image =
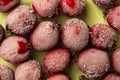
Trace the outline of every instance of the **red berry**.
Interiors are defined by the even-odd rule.
[[[102,80],[120,80],[120,75],[116,73],[110,73],[106,75]]]
[[[26,39],[22,37],[18,36],[12,36],[7,38],[1,43],[0,50],[0,56],[4,59],[12,63],[19,63],[25,61],[28,57],[30,53],[30,50],[27,48],[29,47]]]
[[[15,6],[19,1],[20,0],[0,0],[0,12],[5,12],[9,10]]]
[[[81,53],[80,54],[78,60],[78,65],[79,69],[87,75],[92,78],[95,77],[99,77],[106,73],[110,68],[110,64],[109,59],[107,53],[101,50],[93,48],[89,48],[91,49],[88,49],[84,51]]]
[[[85,5],[85,0],[60,0],[60,4],[63,11],[63,12],[69,16],[76,16],[82,13],[83,9]]]
[[[51,76],[46,80],[70,80],[66,75],[62,74],[56,74]]]
[[[111,28],[107,25],[103,24],[95,24],[97,25],[93,25],[90,29],[91,40],[94,46],[98,47],[99,48],[105,49],[106,48],[111,48],[115,42],[116,40],[116,32]]]
[[[119,31],[120,31],[120,23],[119,25],[120,21],[120,6],[116,7],[111,9],[110,10],[107,15],[107,22],[108,22],[110,26]]]
[[[44,56],[43,64],[46,70],[53,73],[57,73],[63,71],[68,65],[70,61],[70,55],[68,51],[66,49],[58,48],[59,49],[55,49],[46,54],[45,58]]]
[[[120,48],[119,48],[117,49],[113,52],[113,53],[111,58],[112,64],[113,67],[116,72],[120,73]]]
[[[89,30],[87,26],[82,20],[76,18],[72,18],[74,19],[67,20],[63,26],[62,29],[61,37],[64,45],[68,48],[74,51],[79,51],[84,48],[87,44],[89,40]]]

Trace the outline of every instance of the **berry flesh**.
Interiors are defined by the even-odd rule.
[[[59,32],[57,28],[57,24],[54,23],[50,21],[44,21],[42,22],[41,22],[33,32],[31,35],[31,38],[30,39],[33,46],[36,50],[40,51],[44,51],[49,50],[55,46],[58,42],[59,38]]]
[[[17,35],[25,35],[29,33],[35,26],[36,22],[36,18],[37,19],[35,14],[33,10],[31,9],[26,5],[22,5],[20,6],[12,11],[12,12],[9,13],[11,14],[8,14],[6,22],[8,30]]]
[[[4,65],[0,64],[0,80],[14,80],[14,72],[8,67]]]
[[[32,5],[34,10],[42,17],[51,17],[55,14],[56,10],[57,9],[59,4],[58,0],[32,0]]]
[[[120,21],[120,14],[119,16],[120,12],[120,6],[110,9],[110,11],[108,13],[106,19],[107,17],[107,21],[111,27],[112,27],[118,31],[120,31],[120,23],[119,25]]]
[[[0,0],[0,12],[5,12],[9,10],[15,6],[19,1],[20,0]]]
[[[67,20],[63,26],[62,29],[61,37],[64,45],[68,48],[74,51],[79,51],[85,47],[88,43],[89,39],[89,30],[87,26],[82,20],[76,18],[72,18],[74,19]]]
[[[0,44],[5,37],[5,31],[1,25],[0,26]]]
[[[59,49],[55,49],[53,50],[48,53],[47,54],[44,58],[43,63],[44,66],[47,71],[53,73],[57,73],[63,71],[68,65],[70,61],[70,55],[68,51],[66,49],[58,48]]]
[[[93,0],[94,3],[98,6],[105,8],[110,8],[115,6],[116,1],[114,0]]]
[[[37,61],[33,60],[29,60],[29,61],[23,63],[18,66],[15,72],[15,80],[43,80],[41,79],[42,75],[42,70],[40,65]]]
[[[46,80],[70,80],[66,75],[62,74],[56,74],[51,76]]]
[[[111,48],[115,42],[116,40],[116,33],[112,28],[107,25],[103,24],[95,24],[97,25],[93,25],[90,30],[91,40],[94,46],[98,47],[99,48],[105,49],[106,48]]]
[[[27,42],[25,38],[18,36],[12,36],[7,38],[1,43],[0,50],[0,56],[7,61],[13,63],[19,63],[25,61],[28,57],[30,53],[29,47]]]
[[[120,75],[119,75],[116,73],[109,73],[109,74],[105,76],[102,80],[120,80]]]
[[[70,16],[76,16],[82,13],[83,9],[85,5],[85,0],[60,0],[61,7],[64,13]]]
[[[113,53],[111,58],[112,62],[112,65],[115,71],[119,73],[120,73],[120,67],[119,69],[120,63],[120,48],[116,49]]]
[[[95,77],[100,77],[101,76],[109,70],[110,66],[110,65],[107,53],[101,50],[93,48],[89,48],[91,49],[88,49],[84,51],[81,53],[80,54],[78,60],[78,65],[79,69],[87,75],[92,78]]]

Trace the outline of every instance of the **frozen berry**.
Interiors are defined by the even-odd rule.
[[[120,80],[120,75],[116,73],[110,73],[106,75],[102,80]]]
[[[108,22],[110,26],[119,31],[120,31],[120,6],[110,9],[108,13],[106,19],[107,17],[107,22]]]
[[[113,53],[111,57],[112,63],[112,65],[115,71],[119,73],[120,73],[120,48],[116,49]]]
[[[107,25],[103,24],[95,24],[97,25],[93,25],[90,30],[91,38],[91,42],[92,40],[93,45],[99,48],[105,49],[106,48],[111,48],[115,42],[116,40],[116,33],[112,28]]]
[[[82,13],[83,9],[85,5],[85,0],[60,0],[61,7],[64,13],[70,16],[76,16]]]
[[[67,20],[63,26],[62,28],[62,32],[61,37],[63,42],[66,47],[74,51],[79,51],[85,47],[88,43],[89,39],[89,30],[87,26],[82,20],[76,18],[72,18],[74,19]]]
[[[87,75],[92,78],[94,77],[98,77],[101,76],[109,70],[110,66],[110,65],[107,53],[101,50],[93,48],[89,48],[91,49],[88,49],[84,51],[81,53],[80,54],[78,60],[78,65],[79,69]]]
[[[57,10],[59,4],[58,0],[32,0],[32,5],[34,10],[42,17],[52,17],[55,13]]]
[[[30,60],[30,61],[25,62],[19,65],[16,70],[15,73],[15,80],[43,80],[41,79],[42,77],[42,70],[41,66],[38,62],[34,60]]]
[[[19,1],[20,0],[0,0],[0,12],[5,12],[9,10],[15,6]]]
[[[59,32],[57,28],[57,24],[54,23],[50,21],[45,21],[41,22],[33,32],[30,39],[34,48],[39,51],[42,51],[49,50],[54,47],[57,43],[59,39]]]
[[[43,63],[44,66],[47,71],[50,72],[55,73],[63,71],[68,65],[70,61],[70,55],[68,51],[66,49],[58,48],[59,49],[55,49],[51,51],[48,53],[47,54],[44,58]]]
[[[14,72],[8,67],[4,65],[0,64],[0,80],[14,80]]]
[[[20,35],[25,35],[29,33],[35,26],[36,22],[36,18],[37,19],[35,14],[33,10],[31,9],[26,5],[23,5],[19,6],[19,7],[15,9],[11,12],[8,14],[6,22],[8,30],[15,34]]]
[[[0,44],[5,37],[5,31],[1,25],[0,26]]]
[[[66,75],[62,74],[56,74],[51,76],[46,80],[70,80]]]
[[[94,3],[99,6],[105,8],[110,8],[115,6],[116,0],[93,0]]]
[[[30,53],[29,47],[27,42],[25,38],[18,36],[12,36],[7,38],[1,43],[0,48],[0,56],[7,61],[11,62],[12,63],[19,63],[25,61],[28,57],[28,56]]]

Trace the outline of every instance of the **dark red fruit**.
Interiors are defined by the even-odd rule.
[[[116,73],[110,73],[106,75],[102,80],[120,80],[120,75]]]
[[[34,60],[30,60],[21,64],[16,68],[15,75],[15,80],[42,80],[42,69],[39,63],[40,62],[38,62]]]
[[[68,48],[74,51],[79,51],[84,48],[87,44],[89,40],[89,30],[87,26],[82,20],[76,18],[72,18],[74,19],[67,20],[63,26],[62,28],[62,32],[61,37],[64,45]]]
[[[0,26],[0,44],[5,37],[5,31],[1,25]]]
[[[19,1],[20,0],[0,0],[0,12],[5,12],[9,10],[15,6]]]
[[[46,70],[52,73],[57,73],[63,71],[68,65],[70,61],[70,55],[68,51],[66,49],[58,48],[59,49],[55,49],[46,54],[45,58],[44,56],[43,64]]]
[[[111,9],[110,10],[107,15],[107,22],[108,22],[110,26],[119,31],[120,31],[120,6],[116,7]]]
[[[34,10],[42,17],[52,17],[55,13],[57,9],[59,4],[58,0],[32,0],[32,5]]]
[[[29,47],[26,39],[22,37],[18,36],[12,36],[7,38],[1,43],[0,50],[0,56],[4,59],[12,63],[19,63],[25,61],[28,57],[30,53],[30,50],[28,49]]]
[[[61,7],[64,13],[70,16],[76,16],[82,13],[83,9],[85,5],[85,0],[60,0]]]
[[[4,65],[0,64],[0,80],[14,80],[14,74],[13,70],[12,70],[8,67]]]
[[[62,74],[56,74],[51,76],[46,80],[70,80],[66,75]]]
[[[19,7],[15,9],[11,12],[8,14],[6,22],[8,30],[15,34],[20,35],[25,35],[29,33],[35,26],[37,18],[33,10],[31,9],[26,5],[23,5],[19,6]]]
[[[119,73],[120,73],[120,48],[116,49],[113,53],[111,59],[112,61],[112,65],[115,71]]]
[[[110,8],[115,6],[117,2],[117,0],[93,0],[94,3],[98,6],[105,8]]]
[[[94,77],[98,77],[101,76],[109,70],[110,66],[109,59],[107,53],[101,50],[93,48],[89,49],[88,49],[84,51],[81,53],[80,54],[78,60],[78,65],[79,69],[87,75],[92,78]]]
[[[115,42],[116,40],[116,33],[112,28],[107,25],[103,24],[95,24],[97,25],[93,25],[90,29],[91,40],[94,46],[95,46],[99,48],[105,49],[106,48],[111,48]]]
[[[42,22],[41,22],[33,32],[31,35],[30,39],[33,46],[36,50],[40,51],[44,51],[52,49],[58,42],[59,38],[59,32],[57,26],[58,28],[58,25],[50,21],[44,21]]]

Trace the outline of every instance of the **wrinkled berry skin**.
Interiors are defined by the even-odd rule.
[[[13,70],[12,70],[8,67],[4,65],[0,64],[0,80],[14,80],[14,74]]]
[[[106,73],[110,68],[110,64],[109,59],[107,53],[101,50],[95,48],[91,48],[89,49],[88,49],[84,51],[81,53],[80,54],[78,60],[78,66],[81,71],[87,75],[92,78],[97,77],[99,77]]]
[[[0,44],[2,42],[5,37],[5,30],[4,30],[2,25],[0,25]]]
[[[57,48],[57,49],[52,50],[46,54],[45,58],[44,56],[43,64],[46,70],[47,71],[53,73],[57,73],[63,71],[68,65],[70,61],[70,56],[69,52],[65,49],[61,48]]]
[[[85,5],[86,4],[85,0],[60,0],[60,4],[63,12],[65,13],[63,14],[67,14],[69,16],[76,16],[82,13]]]
[[[8,30],[13,33],[17,35],[25,35],[29,33],[35,26],[37,18],[34,12],[31,8],[28,8],[30,7],[26,5],[22,5],[18,7],[8,14],[6,21],[7,27]]]
[[[61,38],[64,45],[72,51],[73,51],[77,52],[81,50],[88,44],[89,38],[89,30],[86,24],[81,20],[76,18],[72,18],[72,19],[66,21],[64,25],[62,27],[61,34]]]
[[[118,31],[120,31],[120,23],[119,25],[120,21],[120,14],[119,16],[120,12],[120,6],[113,8],[109,10],[108,14],[106,16],[107,21],[111,27]]]
[[[117,2],[117,0],[93,0],[94,3],[98,6],[105,8],[110,8],[114,7]]]
[[[57,74],[53,75],[46,79],[49,80],[70,80],[66,75],[62,74]]]
[[[52,17],[56,12],[59,4],[58,0],[32,0],[32,4],[33,8],[39,15],[39,16],[44,17]]]
[[[112,54],[111,59],[112,65],[115,71],[119,73],[120,73],[120,67],[119,69],[120,63],[120,48],[116,49]]]
[[[18,36],[12,36],[7,38],[1,43],[0,48],[0,56],[7,61],[11,63],[19,63],[25,61],[28,57],[30,53],[29,47],[26,39],[22,37]]]
[[[111,48],[112,48],[113,45],[116,41],[116,33],[110,26],[103,24],[97,24],[93,25],[90,29],[91,41],[93,44],[95,46],[102,49]]]
[[[106,75],[102,80],[120,80],[120,75],[116,73],[110,73]]]
[[[34,60],[30,60],[21,64],[16,68],[15,75],[15,80],[42,80],[42,69],[40,64],[38,64],[40,63]]]
[[[13,8],[19,1],[20,0],[0,0],[0,12],[6,12]]]
[[[30,40],[34,48],[38,51],[44,51],[52,49],[54,47],[55,47],[59,40],[59,31],[57,27],[58,27],[57,24],[54,23],[50,21],[42,21],[44,22],[40,22],[40,23],[35,29],[31,35]]]

